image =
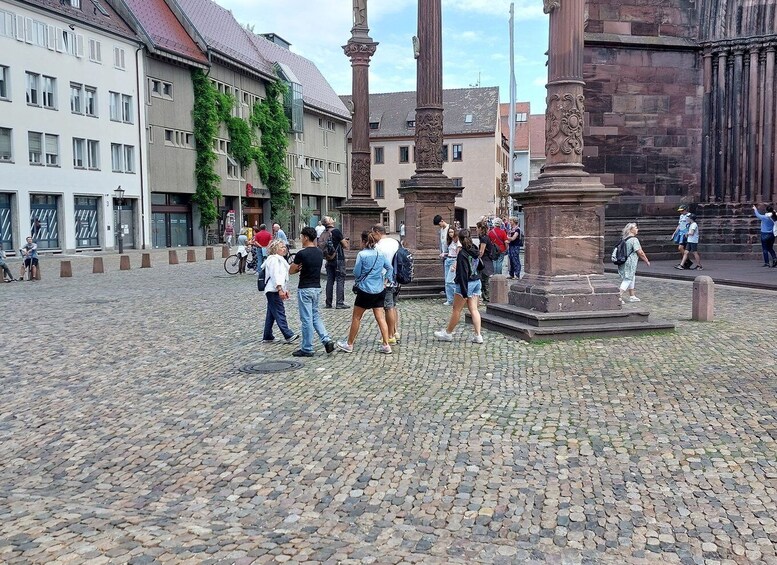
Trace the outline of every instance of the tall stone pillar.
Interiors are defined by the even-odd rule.
[[[617,188],[606,188],[594,177],[585,172],[582,164],[584,103],[583,58],[584,0],[544,0],[544,11],[550,14],[549,82],[547,86],[546,135],[546,164],[540,178],[531,182],[525,192],[511,195],[522,204],[525,216],[525,276],[511,285],[507,305],[490,304],[482,318],[486,327],[527,339],[562,339],[600,333],[618,335],[674,328],[673,324],[649,322],[647,311],[621,311],[618,287],[612,279],[605,278],[602,258],[604,254],[604,204],[621,190]]]
[[[416,277],[429,281],[443,278],[442,262],[439,257],[439,228],[433,225],[433,217],[439,213],[448,223],[453,224],[456,196],[460,195],[462,187],[454,187],[452,181],[443,174],[442,148],[443,144],[442,63],[442,25],[441,0],[418,0],[418,36],[415,42],[417,65],[417,104],[415,116],[415,141],[416,171],[407,184],[398,190],[405,203],[406,246],[414,250]]]
[[[362,231],[367,230],[380,221],[383,209],[372,196],[371,185],[371,157],[369,135],[369,69],[370,59],[375,52],[378,44],[370,36],[367,21],[367,0],[353,0],[353,25],[349,41],[343,48],[346,55],[350,58],[352,67],[352,93],[353,111],[350,178],[351,195],[339,209],[342,215],[342,226],[344,234],[350,238],[356,249]]]

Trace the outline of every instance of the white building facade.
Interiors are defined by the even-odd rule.
[[[143,60],[132,32],[109,6],[76,0],[31,3],[0,1],[0,241],[7,251],[17,250],[31,233],[41,249],[64,252],[113,248],[119,223],[123,226],[125,247],[140,247],[148,242],[149,202],[143,194],[146,169]],[[124,201],[116,201],[115,191],[119,186],[124,192]],[[120,219],[117,215],[119,204],[123,211]]]

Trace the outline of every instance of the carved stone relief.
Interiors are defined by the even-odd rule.
[[[416,114],[416,157],[418,170],[437,170],[442,169],[442,141],[443,125],[442,112],[438,111],[423,111]]]
[[[565,93],[560,95],[556,94],[549,95],[546,114],[546,156],[555,155],[559,153],[566,155],[574,154],[582,156],[583,144],[583,126],[584,96],[580,94]]]

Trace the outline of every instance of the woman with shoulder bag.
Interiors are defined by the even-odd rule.
[[[508,279],[519,279],[522,267],[520,259],[520,251],[523,244],[523,236],[521,232],[517,218],[513,217],[510,220],[510,233],[508,237],[508,256],[509,260],[508,273]]]
[[[265,286],[264,293],[267,300],[267,306],[262,343],[275,341],[272,331],[274,322],[281,331],[287,343],[291,343],[300,338],[298,334],[289,329],[286,317],[284,303],[289,297],[289,293],[286,288],[289,280],[289,265],[284,256],[287,250],[286,244],[281,240],[275,239],[268,245],[268,255],[262,267],[265,275]]]
[[[488,235],[488,224],[482,221],[477,224],[479,241],[479,257],[484,267],[480,272],[480,276],[482,288],[482,298],[484,303],[488,303],[490,299],[489,284],[490,278],[494,273],[494,263],[492,257],[494,255],[493,244]]]
[[[394,274],[392,266],[385,256],[380,253],[375,247],[377,240],[373,233],[364,231],[362,235],[363,249],[358,253],[353,271],[355,280],[354,291],[356,295],[348,338],[337,342],[337,348],[348,353],[353,352],[353,346],[360,328],[361,320],[365,311],[371,309],[381,332],[382,345],[377,349],[380,353],[391,354],[392,350],[388,342],[389,337],[384,308],[385,296],[385,286],[387,281],[393,281]],[[385,268],[385,279],[383,274]]]
[[[478,309],[478,298],[481,292],[482,284],[477,272],[480,267],[479,249],[472,241],[469,230],[463,229],[459,231],[459,240],[462,246],[457,255],[455,281],[456,286],[452,311],[446,328],[433,333],[439,341],[453,341],[453,333],[459,321],[464,305],[466,304],[472,320],[474,334],[470,341],[477,344],[483,344],[481,333],[481,319]]]

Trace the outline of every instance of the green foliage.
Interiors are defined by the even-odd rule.
[[[220,178],[212,169],[217,157],[213,149],[213,143],[218,133],[219,124],[224,122],[230,137],[230,153],[240,165],[247,168],[255,162],[261,180],[269,189],[271,196],[271,217],[278,218],[289,216],[292,202],[290,192],[290,174],[286,166],[289,124],[282,103],[286,87],[281,81],[269,83],[266,88],[267,98],[254,105],[248,122],[231,114],[236,101],[232,95],[218,92],[202,70],[196,69],[192,72],[195,99],[194,108],[194,133],[197,150],[195,173],[197,188],[193,200],[201,210],[201,227],[207,227],[217,220],[216,200],[221,196],[219,188]],[[261,145],[257,132],[261,133]]]
[[[216,106],[216,92],[209,80],[201,69],[193,69],[192,74],[194,93],[193,120],[194,124],[194,136],[196,144],[195,179],[196,183],[196,191],[192,199],[200,211],[200,227],[205,228],[216,221],[218,214],[216,200],[222,195],[219,188],[220,178],[215,172],[213,166],[217,159],[213,147],[213,142],[218,132],[219,118]]]

